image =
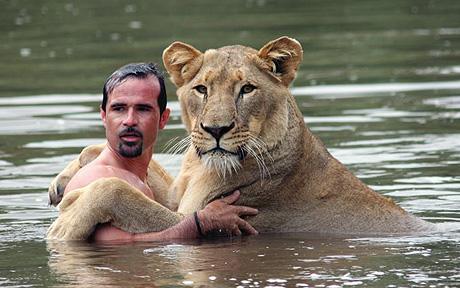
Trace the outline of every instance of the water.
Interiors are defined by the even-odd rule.
[[[460,2],[456,1],[252,1],[237,1],[215,4],[211,1],[199,1],[186,5],[180,1],[118,1],[111,3],[88,1],[0,1],[0,123],[0,287],[158,286],[163,287],[191,286],[228,287],[347,287],[460,287],[460,96]],[[300,234],[273,234],[247,238],[108,245],[77,243],[46,243],[42,238],[58,211],[47,206],[47,187],[51,179],[85,146],[103,141],[103,130],[98,113],[101,86],[106,76],[117,67],[129,62],[150,60],[160,62],[161,51],[174,40],[188,42],[201,49],[237,43],[258,47],[281,35],[290,35],[303,43],[305,56],[292,90],[309,126],[325,143],[333,154],[366,183],[381,193],[392,198],[407,210],[429,221],[438,223],[442,229],[439,233],[414,237],[358,238],[332,238],[322,235]],[[162,154],[167,140],[184,135],[173,87],[168,83],[174,118],[160,136],[155,156],[172,174],[177,175],[180,158]]]

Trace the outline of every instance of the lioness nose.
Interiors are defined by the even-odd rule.
[[[202,129],[210,134],[217,140],[218,140],[226,133],[235,127],[235,123],[233,122],[228,126],[220,126],[216,127],[204,126],[203,123],[200,124]]]

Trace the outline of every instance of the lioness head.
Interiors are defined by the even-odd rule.
[[[237,171],[248,156],[256,160],[261,170],[266,169],[263,156],[281,140],[287,132],[288,126],[287,100],[289,93],[288,87],[295,77],[296,72],[303,55],[302,47],[296,40],[286,37],[282,37],[268,43],[259,50],[241,46],[230,46],[208,50],[203,53],[191,46],[180,42],[174,42],[163,53],[164,64],[173,82],[178,88],[177,92],[182,110],[182,119],[190,136],[191,143],[206,168],[214,170],[221,176]]]

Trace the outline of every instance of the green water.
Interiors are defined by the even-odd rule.
[[[459,32],[460,18],[458,14],[460,2],[456,1],[272,1],[265,0],[243,1],[222,1],[217,4],[212,1],[110,1],[1,1],[0,21],[1,25],[0,46],[2,68],[0,72],[0,96],[33,95],[47,93],[99,93],[101,84],[107,75],[122,64],[137,61],[148,61],[161,62],[161,51],[173,41],[179,40],[203,49],[239,43],[259,48],[269,40],[282,35],[288,35],[302,42],[306,54],[295,85],[304,85],[357,82],[366,83],[421,81],[456,79],[456,74],[430,73],[429,68],[447,68],[453,66],[458,59]]]
[[[266,0],[238,1],[0,1],[0,287],[85,287],[89,286],[134,287],[154,286],[255,287],[454,287],[460,286],[460,18],[460,1],[270,1]],[[202,50],[233,44],[241,44],[258,48],[280,35],[288,35],[301,41],[304,51],[304,58],[292,90],[309,126],[325,143],[331,152],[366,183],[420,217],[440,224],[444,232],[426,236],[353,239],[331,239],[311,234],[265,235],[243,239],[115,245],[93,245],[82,243],[46,243],[43,239],[46,229],[57,215],[56,209],[48,207],[46,190],[50,181],[84,146],[103,141],[103,128],[97,115],[101,88],[105,79],[113,70],[126,63],[144,61],[161,62],[161,53],[172,41],[184,41]],[[168,140],[185,135],[179,119],[180,113],[173,86],[167,83],[174,116],[168,128],[160,134],[155,156],[172,173],[176,175],[181,158],[162,153]]]

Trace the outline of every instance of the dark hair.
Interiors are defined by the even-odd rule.
[[[113,72],[111,76],[108,77],[104,85],[103,90],[103,97],[101,105],[102,110],[106,112],[106,107],[108,99],[108,95],[127,78],[135,78],[144,79],[151,75],[155,76],[158,80],[160,85],[160,94],[158,98],[158,103],[160,110],[160,116],[166,108],[167,101],[167,97],[163,74],[157,66],[153,63],[132,63],[124,66]]]

